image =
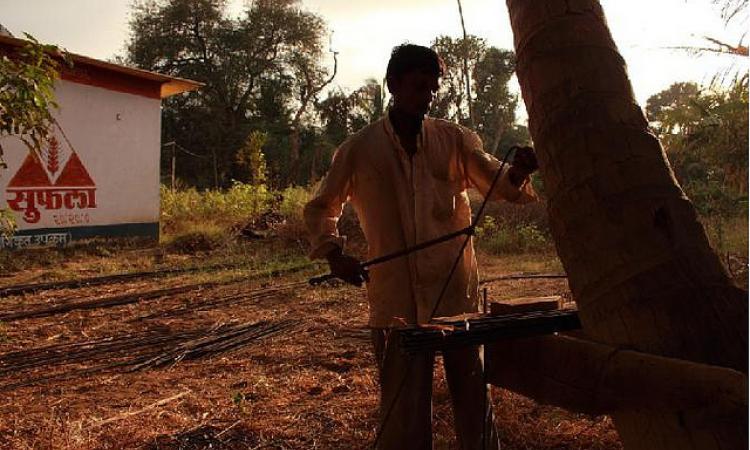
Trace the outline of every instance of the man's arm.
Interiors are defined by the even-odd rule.
[[[333,157],[331,166],[313,199],[306,204],[303,212],[312,247],[309,257],[313,259],[327,259],[332,273],[343,280],[359,286],[366,279],[367,275],[361,268],[357,259],[342,253],[346,239],[338,234],[337,223],[342,213],[344,204],[351,193],[352,171],[350,149],[347,141],[338,148]]]
[[[537,196],[531,185],[529,176],[536,168],[536,160],[530,147],[525,147],[525,150],[518,151],[513,163],[508,162],[503,168],[503,173],[490,196],[492,200],[504,200],[521,204],[527,203],[537,200]],[[483,150],[481,140],[477,134],[467,129],[463,129],[461,154],[467,179],[471,186],[479,190],[481,194],[486,196],[497,171],[502,163]]]

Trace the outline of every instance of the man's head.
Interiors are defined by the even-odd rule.
[[[394,99],[394,106],[404,112],[416,116],[422,116],[428,112],[434,94],[439,88],[439,78],[444,74],[444,63],[438,54],[430,48],[412,44],[403,44],[394,48],[387,68],[386,77],[388,88]]]

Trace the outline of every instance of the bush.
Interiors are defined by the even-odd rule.
[[[224,192],[216,190],[208,190],[200,192],[194,188],[173,191],[163,185],[161,189],[161,222],[163,232],[168,235],[178,235],[191,230],[198,224],[204,224],[208,223],[227,229],[239,223],[245,223],[259,216],[270,207],[273,196],[264,185],[253,185],[235,182],[230,189]]]
[[[520,224],[511,224],[503,223],[491,216],[486,216],[477,228],[476,233],[477,238],[476,243],[479,248],[491,254],[510,253],[539,252],[548,251],[552,249],[551,238],[534,223]]]
[[[281,201],[279,205],[279,213],[289,222],[304,223],[303,210],[306,203],[311,199],[312,195],[308,188],[293,186],[285,189],[280,193],[281,197]]]
[[[312,197],[312,189],[303,187],[293,186],[285,189],[280,192],[280,201],[277,207],[278,212],[282,219],[282,224],[277,230],[282,237],[293,239],[295,240],[304,239],[307,234],[307,230],[304,221],[303,211],[305,205]]]
[[[747,256],[748,248],[748,221],[747,217],[725,218],[717,215],[712,217],[701,217],[701,221],[704,227],[713,248],[720,256],[724,257],[728,254]]]
[[[165,245],[173,251],[180,253],[192,254],[198,252],[205,252],[213,250],[222,246],[227,240],[227,230],[224,228],[212,223],[205,223],[201,224],[191,224],[189,228],[183,229],[180,234],[166,237]]]

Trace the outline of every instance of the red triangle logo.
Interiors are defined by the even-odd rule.
[[[95,186],[94,182],[78,157],[76,153],[73,153],[68,160],[60,175],[56,181],[54,186],[68,187],[72,187]]]
[[[30,153],[29,152],[21,166],[14,176],[7,185],[8,188],[19,187],[47,187],[51,186],[50,180],[37,157]]]

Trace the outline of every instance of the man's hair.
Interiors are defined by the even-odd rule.
[[[406,43],[396,46],[393,50],[387,67],[386,76],[387,81],[397,78],[410,71],[417,70],[438,76],[444,75],[445,65],[442,59],[433,49],[418,45]]]

